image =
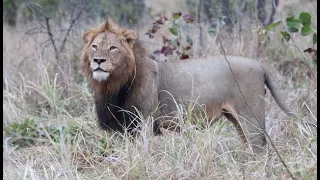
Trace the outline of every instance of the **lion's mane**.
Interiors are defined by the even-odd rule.
[[[139,81],[144,75],[141,70],[143,65],[143,62],[146,52],[140,41],[136,41],[136,36],[135,32],[124,28],[120,28],[109,19],[108,19],[97,28],[86,31],[83,35],[83,40],[85,44],[82,50],[81,57],[81,68],[83,73],[87,78],[89,82],[89,85],[94,92],[94,99],[100,127],[106,130],[114,130],[123,132],[124,128],[129,128],[129,130],[135,128],[137,124],[132,115],[126,111],[134,112],[133,107],[126,107],[126,100],[130,97],[138,96],[135,91],[135,87],[139,86]],[[125,58],[122,62],[127,64],[126,69],[121,72],[114,71],[106,81],[98,81],[93,78],[90,66],[89,52],[91,43],[98,34],[105,31],[114,32],[118,37],[126,51]],[[132,47],[129,45],[132,44]]]

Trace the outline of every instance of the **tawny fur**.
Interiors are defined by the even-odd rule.
[[[135,113],[135,108],[141,112],[144,117],[148,117],[152,111],[159,108],[155,116],[167,115],[167,118],[158,118],[154,130],[157,134],[159,127],[170,128],[172,121],[177,121],[174,117],[168,118],[169,114],[178,110],[175,102],[187,105],[190,100],[194,100],[204,108],[209,121],[213,122],[223,115],[233,123],[244,141],[250,141],[254,150],[258,150],[265,145],[266,141],[262,130],[265,126],[265,86],[267,86],[276,101],[283,111],[289,115],[290,111],[278,94],[276,87],[271,80],[268,71],[257,61],[249,58],[237,56],[227,56],[230,66],[222,55],[190,60],[162,63],[151,60],[146,54],[146,50],[136,38],[136,33],[131,30],[119,27],[109,19],[97,28],[86,31],[83,36],[84,45],[81,58],[83,71],[90,83],[90,87],[93,89],[98,118],[101,127],[105,129],[111,129],[122,132],[126,129],[133,130],[138,124],[134,117],[120,110],[128,111]],[[107,60],[99,65],[111,73],[106,81],[97,81],[92,76],[92,71],[91,65],[96,57]],[[113,53],[114,46],[118,46],[117,53]],[[201,114],[201,108],[196,108],[195,112]]]

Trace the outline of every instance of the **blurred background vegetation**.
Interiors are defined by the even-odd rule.
[[[146,10],[144,0],[109,0],[107,1],[85,0],[22,0],[3,0],[4,10],[4,19],[10,26],[14,26],[18,23],[30,21],[39,19],[44,15],[55,19],[60,21],[70,15],[74,12],[76,8],[81,8],[82,13],[90,18],[99,20],[106,17],[108,15],[112,16],[116,22],[120,22],[125,25],[129,25],[137,22],[144,12]]]
[[[161,177],[173,174],[177,167],[171,165],[173,161],[179,164],[186,164],[183,159],[189,159],[191,164],[200,164],[193,169],[186,166],[179,170],[177,178],[202,179],[217,179],[214,173],[225,175],[224,180],[242,176],[242,165],[234,164],[233,154],[215,150],[221,146],[219,138],[223,137],[237,143],[235,131],[222,131],[214,136],[217,140],[212,144],[213,137],[210,131],[203,135],[191,130],[192,140],[179,136],[174,137],[176,141],[169,140],[165,137],[161,137],[156,141],[148,141],[144,146],[152,149],[139,157],[131,152],[142,153],[139,143],[131,149],[114,134],[110,135],[103,131],[98,130],[92,95],[80,70],[80,62],[79,58],[83,44],[81,36],[84,31],[97,26],[109,15],[117,24],[134,29],[149,53],[155,52],[163,47],[163,37],[172,40],[170,44],[177,44],[177,40],[181,40],[181,44],[193,46],[187,52],[192,57],[221,54],[221,45],[230,54],[252,57],[267,65],[277,81],[280,88],[286,92],[287,102],[300,116],[316,124],[317,108],[317,82],[316,71],[311,71],[308,62],[316,62],[316,55],[313,50],[302,52],[308,48],[317,49],[312,36],[303,36],[299,33],[292,33],[290,41],[286,41],[280,33],[287,29],[286,18],[293,16],[297,19],[302,11],[311,14],[311,28],[317,30],[317,0],[3,0],[3,68],[4,120],[4,179],[51,179],[55,179],[62,174],[69,179],[91,179],[105,173],[108,178],[116,176],[120,179],[127,176],[132,179],[147,179],[151,177]],[[297,177],[313,179],[317,176],[316,171],[317,132],[299,124],[300,129],[282,113],[268,95],[266,101],[267,127],[285,159],[290,163],[291,168],[302,175]],[[248,179],[261,179],[267,173],[271,174],[267,179],[278,179],[284,172],[281,163],[273,160],[278,158],[271,152],[273,167],[267,170],[266,165],[271,161],[267,157],[260,168],[253,167],[250,161],[246,165],[252,173]],[[151,39],[147,32],[154,27],[160,15],[168,18]],[[192,145],[196,142],[204,142],[209,148],[177,149],[188,145],[178,145],[173,143],[181,142]],[[191,15],[194,19],[194,23],[185,23],[182,18],[174,19],[173,14]],[[102,152],[107,152],[111,159],[108,165],[100,159]],[[159,55],[159,60],[176,60],[175,52],[172,56]],[[266,32],[267,27],[278,20],[283,22]],[[121,156],[116,155],[117,165],[112,159],[115,152],[123,152]],[[170,31],[175,23],[179,26],[175,29],[177,36]],[[137,157],[138,166],[132,166],[133,157]],[[216,163],[224,153],[227,157],[221,160],[222,164]],[[153,156],[162,157],[161,161],[153,160]],[[204,157],[203,161],[198,159],[194,160],[190,157]],[[150,166],[153,175],[147,177]],[[231,142],[237,149],[239,144]],[[222,126],[232,128],[226,123]],[[122,162],[118,157],[124,157]],[[194,171],[194,176],[188,175]]]
[[[188,35],[195,43],[189,54],[195,57],[209,53],[213,54],[222,53],[217,40],[222,39],[227,53],[232,54],[239,54],[256,58],[268,55],[269,59],[277,60],[284,55],[290,59],[296,58],[294,53],[288,54],[287,47],[277,48],[273,43],[284,43],[279,32],[286,27],[278,27],[275,35],[269,36],[265,36],[265,32],[260,33],[276,20],[283,20],[288,17],[293,15],[298,16],[301,11],[311,12],[312,18],[312,27],[316,30],[316,15],[315,11],[310,11],[316,1],[309,0],[305,5],[299,6],[295,6],[301,2],[297,0],[201,0],[172,1],[166,0],[153,1],[151,0],[109,0],[105,1],[95,0],[3,0],[4,11],[3,18],[7,30],[15,30],[19,29],[26,36],[32,37],[43,35],[40,45],[42,49],[42,54],[53,51],[56,63],[60,63],[66,59],[73,59],[73,64],[67,63],[73,67],[75,75],[79,72],[77,64],[81,41],[81,33],[85,30],[100,23],[108,16],[122,26],[132,28],[138,32],[139,38],[147,44],[151,52],[161,49],[161,35],[165,35],[171,34],[163,27],[157,38],[152,39],[148,38],[145,34],[159,13],[171,17],[172,13],[179,12],[192,15],[195,19],[195,23],[186,25],[182,24],[179,36],[183,36]],[[298,42],[303,50],[309,48],[312,43],[312,37],[308,37],[304,42]],[[263,28],[257,33],[251,33],[252,29]],[[263,35],[263,43],[257,38],[259,33],[259,37]],[[53,67],[54,72],[58,72],[57,67]]]
[[[47,16],[57,19],[65,19],[66,15],[70,15],[78,5],[86,5],[83,9],[83,13],[91,18],[99,20],[106,17],[108,15],[114,18],[114,20],[122,25],[130,25],[135,24],[140,20],[142,16],[152,16],[151,12],[153,8],[152,3],[156,6],[159,5],[157,1],[152,1],[146,2],[143,0],[114,0],[102,1],[96,0],[92,1],[88,0],[3,0],[4,10],[4,19],[10,26],[14,26],[18,23],[30,21],[38,19],[41,15],[40,10]],[[202,0],[198,1],[194,0],[186,0],[185,2],[178,0],[177,3],[162,1],[168,5],[182,5],[192,14],[201,18],[199,21],[208,23],[213,26],[215,26],[217,21],[223,21],[228,26],[232,26],[242,19],[251,20],[260,19],[264,25],[270,24],[272,22],[276,7],[279,5],[279,0],[274,0],[274,7],[271,0],[237,0],[233,1],[227,0]],[[178,9],[179,7],[173,7]]]

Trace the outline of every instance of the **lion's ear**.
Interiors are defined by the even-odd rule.
[[[86,45],[91,39],[92,37],[92,33],[93,34],[91,30],[88,30],[84,32],[82,36],[83,41]]]
[[[136,32],[135,32],[132,30],[123,30],[122,35],[125,37],[128,44],[132,49],[133,47],[133,46],[137,38],[137,36]]]

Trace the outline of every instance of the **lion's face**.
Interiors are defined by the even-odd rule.
[[[97,35],[92,41],[90,45],[90,49],[88,53],[89,57],[90,65],[90,67],[92,71],[92,76],[95,80],[99,81],[103,81],[108,79],[108,77],[112,74],[115,69],[120,69],[125,68],[126,65],[124,61],[125,57],[125,53],[126,51],[123,47],[117,35],[111,32],[102,32]]]
[[[133,49],[137,38],[136,33],[132,30],[121,28],[114,24],[111,19],[107,19],[104,23],[100,24],[97,28],[89,29],[83,33],[82,37],[84,45],[81,56],[81,68],[84,74],[89,80],[91,88],[94,89],[96,95],[99,94],[107,94],[111,95],[115,93],[125,84],[134,77],[136,70],[135,57]]]

